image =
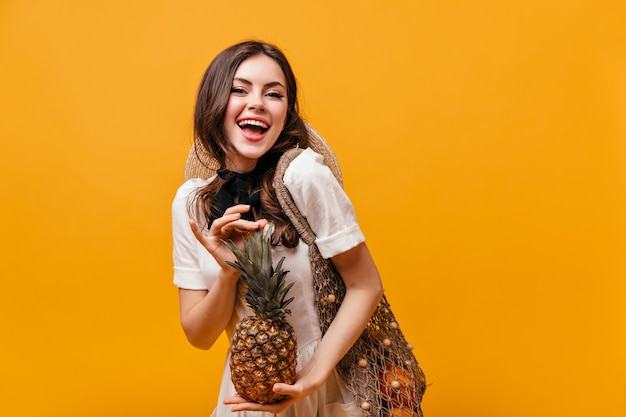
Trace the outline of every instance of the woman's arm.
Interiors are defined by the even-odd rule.
[[[364,242],[353,248],[332,258],[346,285],[346,295],[337,314],[317,348],[312,358],[300,372],[294,385],[282,384],[274,384],[274,391],[290,396],[288,399],[275,404],[263,405],[252,403],[245,403],[240,397],[230,397],[226,403],[236,404],[231,411],[255,410],[279,413],[294,402],[312,393],[321,387],[334,370],[337,364],[349,350],[361,334],[372,315],[383,294],[383,289],[379,274],[369,251]]]
[[[237,294],[237,286],[239,279],[239,272],[224,262],[228,260],[234,262],[235,258],[231,250],[224,245],[223,240],[231,240],[236,244],[241,245],[243,235],[258,229],[264,225],[265,221],[253,222],[241,219],[241,213],[248,211],[250,206],[244,205],[237,205],[226,210],[224,216],[215,220],[207,235],[203,234],[194,220],[189,220],[189,225],[195,237],[213,257],[217,261],[221,268],[217,279],[209,290],[199,290],[179,289],[180,312],[181,324],[190,343],[196,347],[203,349],[209,349],[217,339],[232,318]]]
[[[371,255],[365,243],[361,243],[353,249],[333,257],[332,260],[341,275],[346,286],[346,292],[343,302],[306,369],[306,373],[302,376],[314,386],[318,387],[322,385],[334,370],[337,364],[346,354],[364,330],[383,294],[383,289],[380,277]]]
[[[194,346],[201,349],[208,349],[212,346],[226,326],[233,314],[237,288],[238,276],[230,277],[221,272],[220,276],[210,291],[204,290],[195,290],[179,289],[180,315],[182,327],[189,342]]]

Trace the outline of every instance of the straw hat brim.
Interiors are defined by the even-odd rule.
[[[219,163],[198,141],[194,141],[194,143],[191,147],[187,158],[184,175],[186,180],[193,178],[199,178],[206,179],[214,175],[219,167]],[[337,179],[343,186],[343,180],[339,164],[337,158],[328,144],[324,139],[315,129],[305,122],[309,135],[310,148],[317,153],[323,156],[324,162],[330,169]]]

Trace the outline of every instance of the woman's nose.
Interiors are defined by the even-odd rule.
[[[249,95],[248,110],[264,111],[265,107],[262,99],[263,98],[258,95],[254,94]]]

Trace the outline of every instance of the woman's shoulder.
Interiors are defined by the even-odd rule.
[[[305,148],[293,159],[292,164],[301,165],[314,165],[323,164],[323,156],[310,148]]]
[[[199,189],[207,185],[211,181],[212,177],[208,179],[196,178],[190,178],[180,185],[176,192],[176,198],[185,197],[185,198]]]
[[[176,192],[172,205],[175,212],[180,211],[178,210],[186,211],[189,201],[194,197],[196,192],[200,189],[206,186],[212,179],[212,177],[208,179],[196,178],[187,179],[184,183],[180,185]]]
[[[306,148],[295,157],[286,169],[284,177],[285,184],[306,182],[311,181],[336,181],[336,180],[329,167],[325,165],[323,156],[309,148]]]

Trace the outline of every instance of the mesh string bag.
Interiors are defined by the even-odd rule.
[[[381,300],[362,334],[349,351],[337,365],[337,371],[366,417],[379,417],[408,416],[423,417],[421,402],[426,386],[425,376],[412,351],[412,346],[406,340],[384,294]],[[345,286],[341,277],[331,261],[322,257],[315,243],[315,236],[306,219],[299,211],[283,182],[284,173],[291,162],[302,150],[297,148],[286,152],[281,158],[277,166],[273,183],[279,203],[304,242],[308,245],[317,306],[322,334],[326,332],[337,312],[345,295]]]

